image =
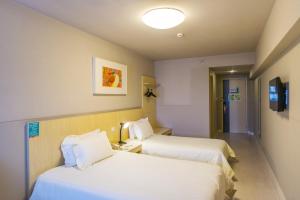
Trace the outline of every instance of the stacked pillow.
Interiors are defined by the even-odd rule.
[[[148,118],[144,118],[137,121],[131,122],[129,127],[129,131],[130,139],[134,139],[137,138],[138,140],[142,140],[146,139],[154,134],[151,124],[149,122]]]
[[[70,167],[76,166],[80,169],[84,169],[88,167],[96,162],[104,159],[113,155],[113,151],[105,131],[100,132],[98,128],[97,130],[81,135],[73,135],[66,137],[61,145],[61,149],[65,160],[65,166]]]
[[[65,163],[65,166],[70,167],[76,166],[76,158],[73,152],[73,147],[78,144],[80,140],[86,138],[84,137],[89,137],[98,133],[100,133],[100,130],[98,129],[95,130],[81,135],[71,135],[66,137],[63,141],[61,145],[61,148],[63,155]]]

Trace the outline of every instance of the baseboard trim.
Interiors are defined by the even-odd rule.
[[[248,134],[248,131],[246,130],[230,130],[230,133],[239,134],[239,133],[243,133]]]
[[[254,136],[255,135],[254,132],[250,131],[247,131],[248,134]]]
[[[286,198],[281,188],[277,178],[267,158],[267,156],[262,145],[259,141],[259,139],[254,140],[256,141],[256,145],[258,146],[259,152],[259,153],[263,155],[263,159],[264,158],[266,163],[267,163],[268,172],[271,178],[275,185],[277,191],[280,198],[280,200],[286,200]]]

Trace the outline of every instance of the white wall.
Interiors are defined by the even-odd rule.
[[[298,43],[261,76],[262,97],[261,112],[261,140],[269,161],[276,175],[282,189],[285,195],[287,200],[296,200],[300,199],[300,192],[299,188],[300,182],[300,155],[299,157],[300,149],[300,101],[300,81],[299,77],[300,73],[300,40]],[[279,76],[283,82],[289,82],[290,88],[289,111],[287,111],[280,113],[272,111],[269,107],[269,95],[268,97],[269,89],[269,81],[278,76]]]
[[[296,200],[300,199],[300,192],[299,188],[300,182],[300,175],[299,171],[300,167],[299,151],[300,139],[299,131],[300,127],[300,108],[299,104],[300,100],[299,92],[300,86],[299,76],[300,72],[299,68],[300,62],[300,43],[299,39],[300,35],[300,0],[276,0],[265,28],[257,48],[257,62],[252,72],[257,75],[266,70],[260,77],[261,83],[261,91],[258,90],[258,79],[255,80],[255,94],[256,116],[259,120],[258,100],[259,92],[261,95],[261,142],[271,166],[276,175],[284,194],[288,200]],[[281,77],[282,81],[290,81],[290,106],[289,110],[282,113],[273,112],[269,108],[269,102],[268,91],[269,81],[277,76]],[[256,121],[256,126],[255,130],[259,135],[259,121]]]
[[[182,59],[159,61],[155,62],[155,74],[157,82],[160,85],[158,89],[159,95],[157,103],[157,118],[159,123],[163,126],[172,128],[175,135],[202,137],[209,137],[209,67],[233,66],[240,65],[247,65],[255,63],[255,57],[254,53],[245,53],[241,54],[225,55]]]
[[[9,0],[0,0],[0,114],[0,199],[17,200],[23,199],[25,195],[25,121],[34,118],[94,112],[141,106],[141,75],[154,75],[154,69],[152,61],[141,56],[129,50],[69,26]],[[128,65],[128,96],[92,96],[92,56],[100,57]]]
[[[262,66],[265,61],[270,60],[276,60],[277,58],[271,55],[281,54],[279,52],[275,53],[280,49],[283,44],[287,42],[285,39],[290,40],[286,37],[293,37],[291,38],[297,37],[297,35],[293,36],[288,35],[291,30],[296,23],[300,20],[300,0],[275,0],[273,7],[268,20],[265,26],[258,45],[256,50],[257,56],[257,61],[254,68],[253,67],[252,74],[253,74],[260,70],[265,70],[261,68],[267,68],[270,66]]]

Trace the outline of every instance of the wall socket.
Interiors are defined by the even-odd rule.
[[[115,132],[115,127],[112,127],[111,130],[113,132]]]

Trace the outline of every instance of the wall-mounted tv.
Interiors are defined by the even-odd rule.
[[[286,94],[285,84],[282,83],[280,77],[277,77],[269,81],[269,99],[270,107],[273,111],[282,112],[287,107]]]

